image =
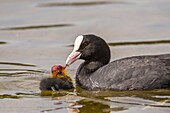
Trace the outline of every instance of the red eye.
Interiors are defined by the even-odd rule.
[[[84,42],[83,45],[83,46],[87,46],[88,44],[88,42]]]

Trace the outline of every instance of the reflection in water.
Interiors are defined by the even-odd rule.
[[[170,94],[170,90],[168,89],[153,90],[147,91],[89,91],[83,90],[79,88],[80,93],[77,94],[80,96],[81,96],[89,98],[93,98],[93,100],[97,101],[99,99],[102,103],[106,103],[105,101],[116,103],[120,105],[122,104],[122,105],[126,104],[127,105],[137,105],[144,106],[161,107],[165,108],[163,107],[169,108],[170,106],[170,100],[169,96]],[[164,98],[159,97],[161,96],[164,96]]]
[[[88,97],[86,100],[91,98],[94,102],[99,102],[103,104],[103,105],[106,104],[106,106],[108,102],[110,103],[109,105],[117,106],[119,107],[114,107],[106,110],[113,111],[119,110],[121,111],[129,109],[130,106],[128,106],[129,105],[134,106],[138,105],[143,106],[142,109],[146,109],[150,107],[170,108],[170,98],[166,98],[169,94],[170,96],[170,91],[169,89],[165,90],[167,89],[163,90],[159,90],[145,91],[88,91],[82,90],[81,93],[78,94],[85,97]],[[159,98],[160,95],[164,95],[165,98]],[[157,95],[156,97],[154,96]],[[93,103],[92,101],[91,103]],[[127,109],[127,105],[128,107]]]
[[[6,94],[2,94],[4,95],[0,95],[0,99],[10,98],[13,99],[18,99],[22,97],[14,95]]]
[[[98,102],[86,100],[87,99],[81,99],[81,100],[73,102],[66,101],[60,100],[61,101],[57,100],[57,102],[54,102],[54,105],[57,106],[53,109],[47,109],[40,112],[56,111],[63,109],[67,109],[70,113],[79,113],[77,112],[86,113],[104,113],[102,112],[109,113],[111,110],[109,105],[106,105]],[[121,109],[119,108],[116,109],[115,107],[115,111],[121,111]],[[67,103],[67,105],[66,106],[62,105],[64,104]]]
[[[16,95],[21,96],[39,96],[41,94],[37,93],[28,93],[19,92],[15,93]]]
[[[102,112],[106,113],[110,113],[110,109],[109,111],[110,107],[109,105],[105,105],[101,103],[92,101],[88,101],[83,99],[83,100],[78,101],[77,103],[83,106],[80,108],[79,109],[80,112],[83,113],[104,113]]]
[[[57,91],[46,90],[42,90],[40,94],[42,96],[46,96],[57,97],[64,96],[68,94],[67,92],[63,91],[62,90],[57,92]]]
[[[34,25],[30,26],[16,27],[2,28],[0,30],[25,30],[38,29],[50,28],[61,27],[66,27],[73,26],[73,24],[54,24],[52,25]]]
[[[80,93],[76,93],[80,96],[91,98],[93,98],[104,99],[104,101],[106,97],[129,97],[140,98],[146,100],[144,99],[149,100],[150,100],[158,102],[164,101],[170,98],[166,98],[166,97],[170,95],[170,89],[164,89],[156,90],[152,90],[136,91],[138,90],[130,91],[90,91],[84,90],[80,88],[78,88],[78,92]],[[159,96],[165,96],[165,98],[162,98]]]
[[[85,99],[81,100],[76,102],[79,104],[83,106],[80,108],[78,108],[81,113],[110,113],[112,111],[118,112],[119,111],[127,110],[127,108],[123,107],[112,107],[112,108],[108,105],[101,102],[90,101]]]
[[[13,99],[28,98],[33,98],[34,96],[38,96],[41,94],[37,93],[22,93],[18,92],[14,94],[4,94],[0,95],[0,99],[10,98]]]
[[[168,95],[170,95],[170,90],[168,89],[160,90],[140,91],[90,91],[84,90],[78,87],[77,88],[77,95],[72,95],[70,98],[70,94],[66,92],[65,95],[48,95],[53,97],[53,100],[58,100],[54,104],[56,107],[53,109],[43,110],[43,112],[52,111],[57,111],[62,109],[66,109],[71,113],[79,113],[77,112],[86,113],[88,112],[93,113],[101,113],[105,112],[108,113],[112,111],[122,111],[127,110],[132,107],[136,106],[140,106],[141,107],[140,110],[144,110],[150,108],[150,107],[161,108],[170,108],[170,99]],[[67,103],[67,106],[60,105],[64,103]],[[164,98],[161,98],[161,96],[164,96]],[[58,102],[59,100],[59,103],[56,103]]]

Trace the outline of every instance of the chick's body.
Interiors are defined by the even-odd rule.
[[[51,68],[51,73],[49,78],[42,79],[40,83],[40,90],[53,90],[51,89],[60,90],[58,89],[68,90],[74,88],[73,85],[72,80],[68,75],[66,72],[64,67],[60,65],[56,66],[56,65]]]

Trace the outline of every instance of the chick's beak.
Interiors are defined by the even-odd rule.
[[[81,53],[77,51],[73,51],[68,57],[66,61],[66,66],[69,66],[70,65],[80,58],[81,54]]]
[[[60,76],[60,74],[64,73],[64,72],[63,68],[62,70],[58,70],[54,72],[53,71],[50,75],[50,78],[57,78],[55,77]]]

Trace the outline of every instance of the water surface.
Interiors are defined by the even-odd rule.
[[[111,60],[120,59],[120,58],[139,55],[160,54],[170,53],[170,16],[169,12],[170,8],[170,0],[149,0],[145,1],[137,0],[109,0],[105,1],[99,0],[61,0],[63,1],[55,0],[28,0],[2,0],[0,6],[0,89],[0,112],[7,112],[12,113],[16,112],[33,113],[38,112],[51,113],[56,112],[63,113],[72,112],[74,113],[79,112],[84,113],[88,112],[95,113],[108,113],[112,112],[129,113],[134,113],[138,112],[143,113],[169,113],[170,107],[170,90],[167,89],[163,90],[139,91],[87,91],[77,87],[76,91],[65,92],[61,95],[58,95],[53,92],[49,92],[42,95],[39,89],[39,83],[41,79],[49,76],[51,66],[60,64],[64,65],[66,59],[73,48],[73,42],[78,35],[92,33],[100,36],[104,38],[110,46],[112,55]],[[82,61],[78,61],[68,68],[67,70],[70,76],[75,80],[75,73],[78,66]]]

